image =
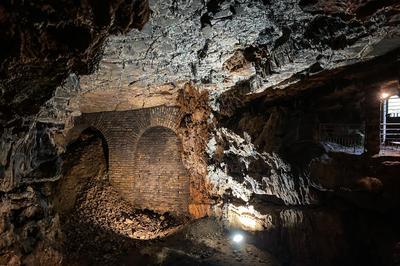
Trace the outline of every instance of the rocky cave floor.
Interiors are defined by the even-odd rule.
[[[133,208],[119,197],[116,191],[105,181],[89,181],[78,197],[73,211],[63,217],[62,229],[65,237],[64,246],[64,253],[69,257],[61,264],[68,265],[279,265],[273,257],[268,253],[259,249],[251,243],[251,236],[247,235],[243,243],[237,244],[231,240],[233,233],[226,231],[218,220],[211,218],[207,218],[195,221],[190,221],[184,218],[179,219],[167,213],[161,215],[148,210],[139,210]]]

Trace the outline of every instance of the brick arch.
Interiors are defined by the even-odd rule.
[[[134,203],[132,196],[133,187],[132,183],[135,177],[135,156],[137,144],[143,133],[155,127],[161,127],[166,128],[172,131],[177,139],[182,142],[178,131],[183,115],[179,108],[164,105],[155,107],[132,110],[120,111],[112,111],[92,113],[84,113],[79,117],[74,120],[75,128],[70,132],[70,136],[76,135],[87,127],[93,127],[100,131],[107,141],[109,153],[109,166],[108,170],[109,180],[111,184],[119,193],[122,198]]]
[[[103,128],[103,131],[99,129],[95,126],[88,124],[82,124],[74,126],[71,130],[68,131],[67,137],[66,135],[67,144],[71,143],[79,138],[80,135],[86,130],[90,129],[97,132],[102,140],[103,145],[103,149],[106,162],[106,167],[108,171],[109,169],[109,141],[104,133],[102,132],[106,131]]]
[[[139,139],[142,134],[149,128],[159,126],[167,128],[177,133],[183,114],[178,108],[169,107],[165,106],[159,106],[151,108],[142,109],[143,113],[140,117],[141,118],[137,123],[138,127],[135,135],[133,136],[136,138],[135,143]]]
[[[177,214],[186,214],[188,209],[189,193],[189,175],[182,161],[182,152],[183,146],[175,131],[167,127],[156,125],[147,128],[138,139],[134,155],[134,167],[133,172],[131,198],[134,205],[140,208],[146,208],[161,212],[171,212]]]
[[[78,138],[83,131],[89,128],[92,128],[100,132],[104,139],[107,143],[107,146],[109,143],[111,138],[109,128],[102,122],[103,120],[101,114],[99,115],[92,113],[94,114],[82,114],[82,116],[75,119],[74,122],[74,127],[68,131],[68,133],[66,137],[67,143],[68,143]]]

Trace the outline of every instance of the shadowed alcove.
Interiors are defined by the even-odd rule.
[[[80,192],[83,190],[87,183],[96,179],[103,179],[107,178],[108,166],[108,145],[106,139],[100,131],[93,127],[89,127],[81,132],[80,136],[73,142],[67,146],[67,151],[64,156],[63,161],[63,175],[57,185],[57,190],[60,192],[55,195],[63,195],[63,197],[56,197],[54,202],[56,207],[63,213],[71,211],[75,204]]]

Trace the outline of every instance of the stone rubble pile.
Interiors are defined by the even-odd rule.
[[[93,260],[98,262],[111,263],[124,253],[138,245],[138,239],[153,239],[167,235],[172,232],[180,225],[181,221],[167,213],[163,214],[158,214],[148,210],[141,210],[135,209],[128,203],[121,199],[117,192],[105,181],[96,181],[89,181],[79,196],[77,200],[73,211],[64,218],[65,223],[62,226],[65,237],[65,247],[66,254],[70,254],[71,260],[75,261],[80,260],[79,254],[85,254]]]

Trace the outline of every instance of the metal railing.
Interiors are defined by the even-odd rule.
[[[364,152],[365,132],[365,124],[349,124],[327,123],[321,123],[319,126],[319,130],[318,139],[327,149],[331,151],[351,153],[360,154]]]
[[[400,152],[400,123],[396,123],[392,122],[394,123],[381,123],[380,126],[380,140],[381,152],[382,154],[387,153],[396,152]]]
[[[388,117],[393,118],[399,118],[400,117],[400,113],[388,113]]]

